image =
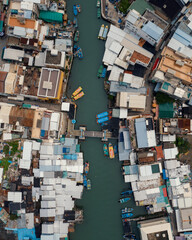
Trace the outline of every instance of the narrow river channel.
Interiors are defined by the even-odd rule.
[[[81,151],[83,151],[85,161],[90,161],[90,171],[88,176],[91,180],[92,184],[92,191],[84,191],[83,200],[77,201],[77,205],[83,207],[84,211],[84,221],[82,225],[76,225],[75,233],[71,233],[70,240],[118,240],[122,239],[123,229],[122,225],[120,209],[126,206],[131,206],[135,208],[133,200],[132,200],[126,204],[121,205],[118,201],[122,190],[128,188],[128,184],[125,184],[120,170],[121,166],[117,158],[113,160],[104,157],[103,152],[103,144],[100,139],[90,139],[90,138],[81,143]],[[77,101],[78,106],[76,120],[77,120],[76,127],[77,129],[81,125],[86,125],[88,130],[99,130],[100,128],[96,123],[96,114],[107,110],[107,96],[104,90],[103,80],[97,78],[97,71],[102,61],[104,50],[104,46],[105,42],[97,39],[97,37],[101,24],[109,24],[109,23],[97,18],[96,0],[79,0],[78,2],[71,0],[67,0],[67,12],[70,20],[74,18],[72,9],[74,3],[79,3],[82,9],[81,13],[77,16],[80,35],[79,42],[77,43],[82,49],[84,56],[84,60],[75,59],[73,63],[71,74],[68,87],[68,94],[71,94],[77,87],[81,86],[86,95],[83,98]],[[134,215],[135,217],[144,213],[143,208],[137,208]],[[138,235],[136,239],[140,239]]]

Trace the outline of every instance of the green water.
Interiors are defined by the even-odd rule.
[[[130,185],[124,183],[122,174],[121,173],[121,163],[119,163],[118,159],[112,160],[104,157],[103,152],[103,145],[100,139],[92,139],[90,138],[81,143],[81,151],[83,151],[85,161],[90,161],[90,171],[88,176],[91,180],[92,186],[92,191],[84,191],[82,200],[77,201],[77,205],[83,207],[84,211],[84,222],[80,225],[76,225],[75,233],[70,234],[70,240],[118,240],[122,239],[123,230],[122,226],[120,210],[122,207],[129,206],[134,206],[133,200],[123,205],[119,204],[120,192],[128,187]],[[73,65],[68,87],[68,93],[71,94],[77,87],[81,86],[86,95],[83,98],[77,101],[78,106],[76,120],[77,120],[76,129],[80,125],[86,125],[88,130],[100,130],[100,127],[96,123],[96,114],[107,110],[107,96],[104,90],[103,84],[103,80],[97,78],[97,71],[102,61],[104,50],[104,46],[105,42],[98,40],[97,36],[102,23],[110,25],[109,23],[97,19],[97,15],[96,0],[80,0],[77,2],[71,0],[67,0],[67,12],[70,19],[73,19],[72,7],[74,3],[80,3],[82,9],[81,13],[77,16],[79,26],[80,36],[78,44],[83,50],[84,58],[83,60],[75,59]],[[142,208],[135,208],[134,216],[142,215],[145,211]],[[115,140],[113,143],[116,144]]]

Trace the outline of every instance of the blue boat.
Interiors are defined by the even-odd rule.
[[[118,201],[121,203],[124,203],[129,201],[130,200],[132,199],[130,198],[126,197],[128,198],[122,198]]]
[[[121,192],[121,194],[122,196],[131,195],[133,191],[131,190],[126,190],[128,191]]]
[[[101,73],[101,78],[105,78],[107,70],[106,68],[103,68],[102,75]]]
[[[76,29],[78,26],[77,19],[78,18],[74,17],[73,24]]]
[[[87,179],[85,175],[83,177],[83,183],[84,187],[88,188],[87,187]]]
[[[129,218],[133,216],[133,213],[124,213],[123,215],[122,213],[122,218]]]
[[[73,12],[76,17],[78,15],[78,11],[76,5],[73,5]]]
[[[116,145],[114,145],[114,152],[116,156],[118,153],[118,146]]]
[[[123,238],[127,240],[136,240],[136,238],[135,234],[130,233],[128,234],[123,235]]]
[[[109,119],[108,115],[107,117],[97,119],[97,123],[100,124],[105,122],[109,120]]]
[[[131,208],[129,208],[125,207],[125,208],[121,210],[121,212],[122,214],[131,212],[135,209]]]
[[[109,113],[107,111],[96,115],[96,118],[102,118],[108,116]]]

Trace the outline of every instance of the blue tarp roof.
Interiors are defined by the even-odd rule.
[[[144,148],[148,147],[147,132],[146,126],[146,122],[145,118],[138,118],[140,119],[135,119],[135,127],[136,131],[137,141],[138,148]]]
[[[141,29],[150,36],[157,41],[162,37],[163,31],[162,29],[155,24],[150,21],[146,24],[145,24],[143,28]]]
[[[132,151],[130,137],[128,129],[124,128],[120,128],[119,133],[119,140],[118,145],[119,155],[119,159],[120,161],[129,160],[130,158],[130,152]]]

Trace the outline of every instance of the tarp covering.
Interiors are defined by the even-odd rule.
[[[164,104],[159,104],[159,118],[173,118],[174,109],[173,108],[173,103],[166,103]]]
[[[63,23],[63,14],[61,13],[49,11],[40,11],[40,16],[38,17],[46,22],[52,22]]]

